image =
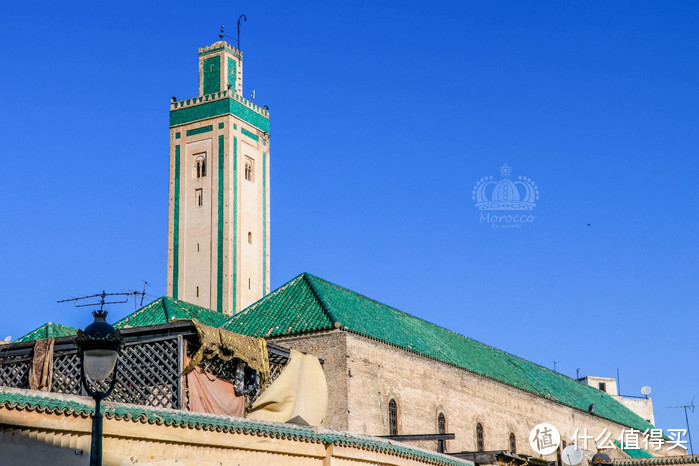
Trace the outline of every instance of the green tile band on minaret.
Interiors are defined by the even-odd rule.
[[[235,116],[264,132],[269,132],[270,126],[268,117],[257,112],[239,101],[234,97],[225,97],[225,98],[196,105],[183,107],[179,109],[171,111],[170,116],[170,125],[171,127],[208,119],[216,116],[220,116],[230,114]]]
[[[237,138],[233,136],[233,239],[232,243],[233,253],[233,263],[238,264],[238,175]],[[233,266],[232,291],[233,308],[237,309],[237,285],[238,281],[237,267]]]
[[[179,268],[179,199],[180,180],[179,178],[180,168],[180,146],[176,144],[175,148],[174,189],[175,193],[174,202],[174,224],[173,228],[174,240],[173,246],[174,248],[173,257],[172,296],[174,299],[178,299],[178,288],[179,282],[178,278]]]
[[[267,284],[267,214],[267,172],[266,159],[267,161],[266,153],[263,152],[262,163],[262,179],[263,187],[262,191],[263,195],[262,205],[263,211],[262,219],[263,221],[262,227],[263,231],[262,240],[263,238],[262,248],[262,259],[263,269],[262,276],[263,280],[262,287],[262,292],[263,296],[268,293]]]
[[[171,159],[170,210],[172,230],[168,237],[168,264],[172,274],[168,278],[168,294],[181,300],[226,314],[234,313],[263,297],[269,287],[269,148],[269,111],[242,97],[242,54],[223,41],[199,50],[199,96],[170,103]]]
[[[204,94],[210,94],[221,91],[220,74],[220,56],[215,56],[204,60],[203,68],[204,76]]]
[[[217,251],[217,299],[216,310],[223,313],[223,251],[224,213],[224,135],[218,136],[218,228]]]

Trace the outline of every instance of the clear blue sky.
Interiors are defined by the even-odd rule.
[[[637,395],[644,384],[652,387],[658,425],[665,428],[684,428],[683,411],[667,407],[689,402],[699,391],[697,364],[697,278],[699,274],[699,174],[698,149],[699,5],[693,2],[312,2],[111,2],[41,2],[4,4],[0,31],[3,163],[0,252],[2,259],[2,336],[18,337],[48,320],[83,327],[92,317],[57,299],[107,290],[139,289],[147,279],[151,296],[164,295],[166,276],[169,100],[197,95],[197,48],[214,42],[221,23],[235,37],[235,19],[244,12],[245,95],[256,89],[256,103],[270,106],[272,123],[272,286],[276,288],[304,270],[524,358],[569,374],[614,376],[620,368],[622,393]],[[537,182],[541,192],[535,222],[519,230],[493,230],[480,223],[470,193],[478,178],[493,175],[504,162]],[[132,303],[111,309],[114,321],[135,309]],[[695,448],[699,447],[699,414],[692,414]]]

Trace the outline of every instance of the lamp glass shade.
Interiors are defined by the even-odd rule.
[[[99,381],[108,377],[114,369],[118,354],[117,351],[109,349],[93,349],[84,351],[84,369],[87,376],[94,381]]]

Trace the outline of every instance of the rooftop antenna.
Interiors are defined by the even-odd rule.
[[[243,21],[247,21],[245,14],[241,14],[237,22],[237,47],[239,51],[242,51],[240,44],[240,33],[241,19],[243,19]]]
[[[95,313],[100,314],[105,313],[104,305],[111,304],[119,304],[128,302],[130,296],[144,295],[144,293],[136,291],[111,293],[106,293],[104,290],[102,293],[56,301],[60,303],[72,301],[74,302],[75,307],[90,307],[99,306],[99,310],[94,311]]]
[[[141,294],[140,307],[144,306],[143,305],[144,298],[146,294],[145,292],[148,285],[147,281],[143,280],[144,284],[142,292],[139,294]]]
[[[556,371],[556,367],[558,363],[561,363],[561,361],[553,361],[553,366],[554,364],[553,370]]]
[[[617,394],[621,395],[620,384],[620,374],[619,369],[618,367],[616,371],[617,373]]]
[[[687,429],[687,433],[690,445],[690,454],[693,455],[693,448],[690,429],[687,412],[688,408],[693,414],[695,407],[694,403],[693,405],[694,395],[689,404],[676,406],[672,406],[669,408],[683,408],[684,410]]]

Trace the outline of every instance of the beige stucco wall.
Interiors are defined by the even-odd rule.
[[[447,432],[456,434],[455,440],[447,441],[447,452],[476,451],[476,423],[480,421],[484,428],[484,450],[509,450],[509,436],[512,431],[516,435],[517,452],[537,456],[528,443],[529,433],[535,425],[545,422],[555,425],[568,445],[576,429],[585,430],[597,437],[605,428],[612,433],[612,438],[617,438],[624,426],[554,402],[477,375],[368,338],[336,330],[331,333],[280,339],[286,345],[327,359],[324,367],[331,394],[330,405],[336,414],[327,418],[326,427],[345,429],[350,432],[373,435],[389,435],[388,404],[390,398],[395,398],[398,405],[398,434],[417,434],[438,433],[437,416],[441,412],[446,416]],[[656,455],[672,455],[685,454],[684,450],[678,449],[668,452],[665,446],[660,452],[652,451]],[[617,450],[603,450],[613,458],[627,456]],[[436,443],[410,443],[414,445],[436,450]],[[590,452],[596,452],[594,440],[589,443]],[[556,453],[544,457],[552,462],[556,460]]]
[[[228,433],[179,427],[171,427],[124,420],[104,419],[103,464],[107,466],[120,466],[133,464],[210,466],[233,465],[239,466],[280,465],[290,466],[313,465],[323,466],[378,465],[401,465],[414,466],[427,464],[426,461],[354,447],[329,445],[304,441],[241,433]],[[89,461],[91,419],[69,415],[40,413],[35,411],[0,408],[0,464],[7,466],[45,465],[60,466],[87,465]]]

